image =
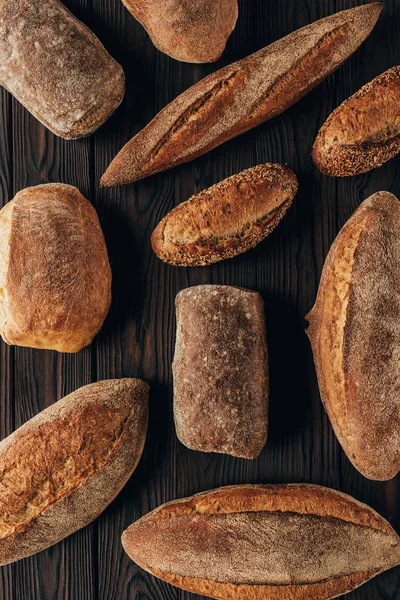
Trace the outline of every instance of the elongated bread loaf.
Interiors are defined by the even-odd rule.
[[[363,202],[344,226],[331,247],[324,266],[315,306],[306,318],[310,322],[307,331],[312,346],[322,400],[338,439],[351,462],[365,476],[371,479],[386,480],[395,476],[400,470],[400,318],[400,202],[389,192],[378,192]]]
[[[189,591],[222,600],[326,600],[348,592],[379,573],[400,563],[400,538],[387,522],[369,507],[340,492],[314,485],[273,485],[257,486],[243,485],[221,488],[163,505],[131,525],[122,535],[122,544],[129,557],[148,572],[174,585]]]
[[[268,358],[263,301],[257,292],[231,286],[215,285],[201,285],[182,290],[176,297],[177,333],[173,368],[174,390],[174,413],[177,435],[181,442],[191,449],[207,452],[225,453],[244,458],[255,458],[262,450],[266,442],[268,418]]]
[[[38,120],[55,134],[67,139],[79,138],[93,133],[114,111],[121,102],[124,94],[125,85],[124,74],[121,67],[108,53],[93,33],[72,15],[59,0],[2,0],[0,6],[0,84],[15,96]]]
[[[117,495],[132,474],[141,456],[146,436],[148,416],[148,385],[137,378],[103,381],[82,387],[37,415],[0,443],[0,565],[5,565],[38,552],[54,544],[93,521]]]
[[[51,349],[63,352],[76,352],[90,343],[101,327],[108,312],[111,300],[111,272],[104,238],[95,209],[74,186],[62,184],[44,184],[22,190],[0,212],[0,334],[7,344]]]
[[[335,176],[349,176],[363,173],[380,166],[400,152],[400,66],[396,66],[381,74],[340,105],[330,116],[320,130],[313,147],[312,155],[315,164],[325,174]]]
[[[194,196],[171,211],[160,223],[154,231],[151,238],[152,247],[158,257],[168,263],[179,266],[188,266],[205,265],[235,256],[255,246],[273,230],[283,217],[290,206],[298,188],[297,178],[289,168],[276,164],[267,163],[246,170],[226,179]]]
[[[160,0],[122,0],[126,7],[139,22],[144,26],[156,47],[161,51],[178,60],[193,63],[215,62],[221,56],[227,41],[235,26],[238,14],[238,5],[237,0],[195,0],[164,0],[161,4]]]
[[[112,162],[101,179],[101,185],[107,187],[129,183],[182,163],[192,160],[228,140],[268,120],[285,111],[336,69],[356,50],[369,34],[377,21],[382,5],[379,1],[367,5],[344,11],[316,22],[293,33],[252,55],[228,66],[203,79],[180,95],[166,107],[140,132],[126,144]]]

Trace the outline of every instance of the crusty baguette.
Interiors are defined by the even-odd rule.
[[[370,33],[379,16],[382,5],[378,1],[367,5],[344,11],[316,22],[295,32],[267,47],[206,77],[180,95],[167,106],[140,132],[126,144],[112,162],[101,179],[101,186],[108,187],[129,183],[195,158],[236,136],[280,114],[296,102],[342,64],[360,45]]]
[[[238,13],[238,5],[237,0],[196,0],[165,0],[161,2],[157,0],[122,0],[124,4],[131,13],[145,28],[154,44],[159,50],[180,61],[192,63],[203,63],[217,61],[224,50],[226,43],[236,24]]]
[[[139,379],[120,379],[103,381],[82,387],[37,415],[0,443],[0,565],[5,565],[38,552],[52,545],[93,521],[117,495],[132,474],[141,456],[146,436],[148,416],[148,385]]]
[[[248,169],[230,177],[203,191],[177,206],[161,221],[152,234],[151,241],[153,249],[157,256],[165,262],[179,266],[193,266],[206,265],[235,256],[255,246],[277,226],[290,206],[298,188],[297,178],[289,168],[281,165],[268,163]]]
[[[337,108],[329,117],[320,130],[314,144],[312,154],[315,165],[325,174],[339,177],[356,175],[377,168],[400,152],[400,66],[396,66],[383,73],[367,84]]]
[[[125,85],[124,74],[121,67],[107,52],[95,35],[83,24],[75,18],[59,0],[2,0],[0,7],[0,84],[15,96],[38,120],[55,134],[67,139],[75,139],[91,134],[110,116],[121,102],[124,94]]]
[[[315,306],[306,318],[310,323],[307,331],[312,346],[322,400],[338,439],[351,462],[365,476],[371,479],[386,480],[395,476],[400,469],[400,362],[399,358],[400,338],[400,202],[390,193],[378,192],[363,202],[344,226],[331,247],[324,266]]]
[[[104,238],[95,209],[74,186],[62,184],[44,184],[22,190],[0,212],[0,334],[6,343],[14,345],[51,349],[63,352],[76,352],[90,343],[101,327],[108,312],[111,300],[111,272]]]
[[[182,290],[176,297],[177,333],[173,369],[174,391],[174,415],[177,435],[181,442],[191,449],[206,452],[217,452],[250,459],[257,457],[265,445],[267,436],[268,414],[268,358],[263,300],[257,292],[231,286],[217,285],[201,285]]]
[[[400,538],[387,522],[371,508],[340,492],[314,485],[271,485],[259,486],[243,485],[221,488],[163,505],[131,525],[122,535],[122,544],[129,557],[148,572],[174,585],[189,591],[222,600],[326,600],[348,592],[379,573],[400,563]]]

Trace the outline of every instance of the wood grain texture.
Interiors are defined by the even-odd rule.
[[[335,487],[372,506],[400,531],[400,477],[385,483],[368,481],[356,472],[345,456],[322,409],[310,348],[304,330],[303,318],[313,305],[324,260],[338,231],[362,200],[381,188],[400,196],[400,160],[398,156],[378,170],[343,181],[325,177],[312,166],[311,147],[321,125],[336,106],[379,73],[400,62],[398,34],[400,7],[398,0],[387,0],[379,23],[360,50],[331,77],[283,115],[190,163],[123,188],[99,191],[99,178],[117,151],[161,109],[179,93],[208,74],[323,16],[361,4],[365,0],[240,0],[239,22],[219,62],[209,65],[180,64],[157,51],[142,28],[118,0],[67,0],[68,7],[95,32],[112,56],[122,65],[127,77],[126,99],[107,123],[88,139],[68,142],[55,138],[4,91],[0,91],[0,188],[2,205],[25,186],[57,180],[77,186],[96,207],[105,235],[113,272],[113,304],[102,330],[90,347],[72,356],[0,345],[0,433],[2,438],[49,404],[83,384],[110,377],[142,377],[151,384],[149,433],[143,458],[126,488],[95,523],[39,555],[0,569],[0,599],[14,600],[200,600],[141,571],[123,552],[119,536],[130,523],[164,502],[223,485],[238,483],[308,482]],[[171,372],[175,330],[174,297],[181,288],[202,283],[216,283],[242,286],[260,291],[265,301],[270,360],[270,424],[268,444],[256,461],[192,452],[178,442],[173,426]],[[204,268],[177,268],[161,263],[150,249],[150,233],[168,211],[197,192],[241,170],[267,161],[287,164],[299,176],[299,192],[292,207],[279,226],[260,246],[238,257]],[[400,569],[391,570],[346,596],[350,600],[400,600]]]

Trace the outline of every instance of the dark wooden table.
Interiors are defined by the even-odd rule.
[[[1,89],[0,170],[1,198],[4,204],[22,188],[39,183],[59,181],[75,185],[96,205],[103,226],[113,270],[113,306],[101,332],[90,347],[74,355],[7,346],[1,342],[0,433],[2,438],[59,398],[88,382],[115,377],[142,377],[151,384],[150,424],[146,447],[140,465],[122,493],[93,524],[46,551],[0,570],[0,600],[179,600],[195,598],[144,573],[125,556],[119,535],[131,522],[163,502],[221,485],[237,483],[312,482],[342,490],[371,505],[400,530],[400,477],[386,483],[368,481],[354,469],[339,446],[320,402],[310,347],[304,331],[304,316],[313,305],[324,259],[336,234],[361,201],[377,190],[388,190],[400,196],[400,161],[398,157],[372,173],[352,178],[332,179],[321,175],[313,166],[310,153],[317,130],[330,112],[343,100],[376,75],[400,61],[400,0],[386,0],[382,17],[369,39],[342,68],[285,114],[190,163],[130,186],[99,191],[99,177],[121,146],[175,96],[218,67],[242,57],[319,18],[361,3],[356,0],[240,0],[240,19],[220,62],[210,65],[181,64],[156,51],[142,27],[130,16],[119,0],[69,0],[68,7],[96,33],[113,56],[122,64],[127,76],[127,93],[121,108],[93,137],[69,143],[52,135],[6,92]],[[258,460],[249,461],[189,451],[178,442],[173,426],[171,372],[175,330],[174,297],[181,288],[202,283],[235,284],[260,291],[265,301],[269,339],[271,384],[269,441]],[[300,188],[292,209],[271,236],[251,252],[207,268],[173,268],[158,261],[151,251],[149,237],[156,224],[172,207],[202,189],[245,168],[268,161],[286,163],[298,174]],[[351,600],[400,600],[400,569],[393,569],[348,595]]]

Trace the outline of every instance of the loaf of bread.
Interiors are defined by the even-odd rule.
[[[206,265],[235,256],[255,246],[273,230],[283,217],[290,206],[298,188],[297,178],[289,168],[281,165],[266,163],[246,170],[226,179],[194,196],[171,211],[160,223],[154,231],[151,238],[152,247],[156,255],[165,262],[179,266],[193,266]]]
[[[236,136],[268,120],[285,111],[336,69],[356,50],[369,34],[377,21],[382,6],[379,1],[367,5],[344,11],[316,22],[293,33],[248,57],[221,69],[198,82],[176,98],[166,107],[140,132],[126,144],[112,162],[101,179],[101,186],[108,187],[129,183],[195,158]]]
[[[315,165],[325,174],[339,177],[356,175],[377,168],[400,152],[400,119],[399,115],[400,97],[400,66],[396,66],[381,74],[340,105],[330,116],[320,130],[314,144],[312,154]]]
[[[176,297],[177,329],[175,352],[173,363],[174,413],[177,435],[181,442],[191,449],[206,452],[217,452],[250,459],[258,456],[266,443],[268,414],[268,359],[263,301],[257,292],[230,286],[216,285],[201,285],[182,290]]]
[[[150,573],[176,586],[192,592],[221,600],[326,600],[348,592],[384,570],[400,564],[400,539],[389,523],[369,507],[340,492],[314,485],[271,485],[259,486],[244,485],[221,488],[165,504],[132,524],[122,535],[122,543],[127,554],[141,567]]]
[[[124,74],[121,67],[108,53],[93,33],[72,15],[59,0],[2,0],[0,8],[0,84],[10,92],[45,126],[57,135],[67,139],[74,139],[90,135],[110,116],[121,102],[124,94],[125,85]]]
[[[90,343],[101,327],[108,312],[111,300],[111,272],[104,238],[95,209],[74,186],[59,184],[44,184],[22,190],[0,212],[0,335],[7,344],[57,350],[61,352],[76,352]]]
[[[238,5],[237,0],[190,0],[165,0],[161,2],[157,0],[122,0],[124,4],[131,13],[145,28],[154,44],[159,50],[180,61],[192,63],[206,63],[218,60],[225,48],[226,43],[235,26],[238,15]]]
[[[146,436],[148,416],[148,385],[137,378],[103,381],[82,387],[37,415],[0,443],[0,565],[5,565],[38,552],[54,544],[93,521],[117,495],[132,474],[141,456]]]
[[[400,470],[400,318],[400,202],[390,193],[378,192],[363,202],[344,226],[331,247],[324,266],[315,306],[306,318],[310,322],[307,331],[312,346],[322,400],[338,439],[351,462],[366,477],[377,480],[387,480],[394,477]]]

